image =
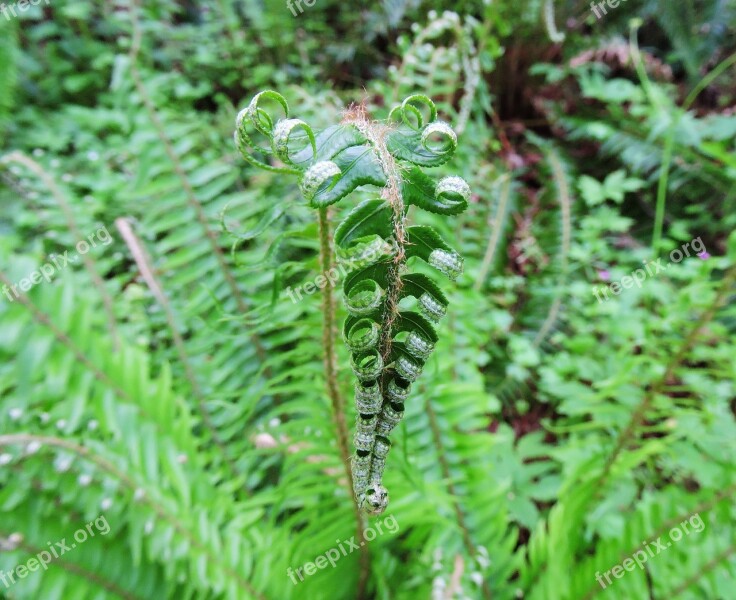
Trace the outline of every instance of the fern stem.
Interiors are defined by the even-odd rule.
[[[381,322],[381,333],[379,343],[379,353],[385,365],[389,364],[391,357],[394,324],[399,316],[399,303],[401,299],[403,283],[400,275],[406,262],[405,246],[406,242],[405,226],[406,222],[406,211],[402,194],[402,180],[398,164],[386,145],[386,140],[390,127],[369,120],[364,105],[354,107],[345,115],[343,122],[352,123],[362,133],[372,146],[386,179],[386,184],[381,193],[382,198],[388,202],[392,209],[392,225],[394,239],[397,247],[393,262],[389,267],[387,273],[387,292]],[[386,371],[378,380],[382,396],[379,414],[383,411],[388,402],[386,395]],[[371,464],[369,471],[373,470],[375,451],[378,436],[374,436],[371,451]]]
[[[338,445],[342,461],[347,471],[351,490],[349,439],[345,410],[345,403],[340,393],[337,378],[337,363],[335,337],[336,333],[334,294],[332,284],[329,280],[324,288],[322,305],[323,313],[323,345],[325,349],[324,363],[326,382],[331,401],[336,428]],[[320,208],[319,215],[320,256],[322,270],[326,273],[332,269],[332,251],[329,236],[329,228],[327,208]]]
[[[393,334],[393,325],[399,315],[399,305],[402,289],[401,270],[406,261],[405,248],[406,242],[405,225],[406,215],[402,192],[402,180],[398,164],[386,145],[386,139],[389,128],[369,120],[363,105],[353,108],[342,121],[352,123],[364,135],[373,148],[387,181],[381,196],[389,203],[393,210],[392,222],[397,249],[393,264],[389,269],[387,279],[387,294],[382,322],[382,331],[380,343],[380,352],[385,364],[387,364],[391,353]]]
[[[675,127],[679,120],[679,116],[675,123],[670,129],[665,140],[665,144],[662,163],[660,167],[660,175],[658,181],[655,216],[654,228],[651,246],[653,253],[657,253],[661,242],[664,224],[667,189],[667,185],[669,178],[669,172],[673,156],[674,150]]]
[[[504,216],[506,212],[511,192],[511,178],[510,174],[506,174],[502,185],[492,228],[478,277],[474,285],[474,290],[479,292],[485,283],[497,249],[504,223]]]
[[[336,333],[334,289],[332,281],[328,277],[323,292],[322,301],[323,319],[323,346],[325,351],[324,362],[325,375],[328,392],[331,401],[333,418],[337,434],[337,443],[347,482],[347,490],[352,503],[356,521],[356,538],[360,547],[360,570],[356,597],[360,599],[364,598],[370,567],[370,555],[363,535],[364,519],[357,500],[353,492],[353,484],[349,445],[349,438],[345,410],[345,402],[340,392],[337,378]],[[329,273],[333,267],[333,251],[330,240],[328,209],[324,207],[319,209],[320,262],[323,273]]]
[[[703,502],[694,508],[689,510],[685,513],[672,518],[661,524],[652,534],[648,535],[646,539],[652,540],[658,538],[673,527],[692,515],[703,513],[709,511],[713,508],[720,502],[736,493],[736,483],[719,492],[711,499]],[[597,584],[593,584],[582,600],[589,600],[599,594],[603,589]],[[621,552],[618,563],[622,563],[627,557],[632,556],[635,552],[641,548],[641,543],[627,551]]]
[[[65,347],[73,354],[77,361],[90,371],[95,380],[106,386],[116,397],[132,406],[134,410],[149,421],[157,431],[161,430],[159,424],[153,415],[148,411],[127,392],[114,382],[109,375],[99,368],[79,346],[66,334],[57,327],[51,320],[48,315],[39,308],[23,293],[19,291],[18,300],[30,313],[34,321],[48,329],[56,340]],[[0,270],[0,284],[11,285],[9,280]]]
[[[449,462],[446,456],[442,442],[441,429],[438,422],[436,414],[429,400],[425,401],[425,410],[429,420],[433,441],[437,451],[438,459],[443,478],[446,482],[448,492],[452,498],[452,502],[458,524],[460,528],[464,545],[471,559],[475,558],[477,550],[472,540],[458,496],[453,483]],[[484,578],[482,585],[483,597],[487,599],[491,599],[491,593],[487,582]]]
[[[687,97],[681,109],[677,113],[669,129],[665,143],[663,159],[660,169],[660,176],[658,182],[655,221],[652,244],[652,250],[656,252],[661,241],[664,219],[665,204],[667,191],[667,184],[674,151],[676,130],[682,118],[692,106],[699,94],[729,67],[736,62],[736,52],[718,65],[699,82]]]
[[[121,588],[116,584],[105,579],[100,575],[87,570],[77,564],[60,556],[49,564],[51,565],[78,576],[88,581],[94,585],[116,596],[125,600],[145,600]],[[46,549],[22,543],[18,547],[31,556],[37,555]],[[4,537],[7,538],[10,534],[0,530],[0,538]]]
[[[569,266],[568,258],[570,251],[572,239],[572,210],[573,198],[563,164],[560,158],[552,148],[547,148],[546,155],[551,167],[556,187],[559,192],[559,200],[561,219],[562,236],[559,257],[560,270],[556,292],[557,296],[551,306],[547,316],[533,342],[534,347],[539,347],[546,339],[558,318],[562,303]]]
[[[676,130],[682,118],[691,107],[701,92],[705,89],[730,66],[736,63],[736,52],[720,63],[697,84],[686,98],[682,108],[676,108],[676,113],[668,130],[665,143],[657,190],[655,220],[652,241],[652,250],[655,254],[659,248],[662,237],[665,213],[668,180],[674,152]],[[630,47],[634,65],[650,104],[659,109],[663,109],[661,105],[653,94],[651,83],[646,72],[639,48],[637,36],[638,25],[631,27],[630,36]]]
[[[707,563],[699,568],[695,573],[683,582],[676,588],[668,594],[667,598],[674,598],[686,591],[695,583],[714,569],[721,563],[726,560],[732,555],[736,553],[736,544],[733,544],[717,555]]]
[[[701,92],[705,89],[727,69],[736,63],[736,53],[734,53],[721,62],[696,85],[687,97],[683,106],[683,111],[689,110]]]
[[[665,145],[658,183],[655,214],[655,219],[652,238],[652,252],[656,254],[660,246],[665,215],[667,188],[667,184],[669,176],[669,170],[673,154],[675,129],[680,120],[680,114],[678,114],[669,130]],[[639,48],[637,34],[639,25],[635,24],[631,27],[629,39],[630,52],[634,66],[648,100],[655,108],[662,109],[661,105],[653,93],[652,86],[645,69]]]
[[[64,214],[68,228],[77,241],[81,241],[85,239],[79,228],[70,204],[61,189],[53,178],[34,160],[18,151],[14,151],[2,157],[0,163],[9,163],[13,162],[24,166],[38,176],[49,190]],[[88,254],[81,254],[82,261],[94,285],[97,289],[102,300],[112,341],[114,351],[118,351],[120,343],[112,299],[106,288],[104,283],[96,269],[93,261]]]
[[[213,423],[206,406],[206,396],[200,384],[187,352],[186,346],[179,330],[173,308],[150,266],[150,260],[144,248],[135,234],[129,222],[123,218],[119,218],[115,222],[117,228],[131,252],[144,280],[163,311],[180,361],[184,368],[186,377],[196,398],[199,411],[203,421],[230,472],[231,478],[236,479],[242,475],[239,471],[234,461],[229,457],[226,445],[220,437],[216,427]]]
[[[649,390],[634,412],[628,424],[619,437],[613,450],[607,459],[595,487],[600,491],[618,457],[633,437],[636,431],[643,421],[657,394],[661,392],[673,376],[675,371],[696,342],[702,329],[714,318],[718,310],[726,300],[732,286],[736,280],[736,266],[729,268],[711,305],[700,317],[677,352],[673,356],[666,369],[664,374]]]
[[[111,476],[117,479],[129,490],[134,493],[141,487],[132,478],[106,459],[94,453],[88,448],[69,440],[51,436],[44,436],[21,433],[17,434],[0,435],[0,447],[15,445],[23,445],[32,442],[37,442],[43,445],[65,449],[90,462]],[[213,552],[201,543],[196,534],[188,529],[174,516],[169,514],[164,508],[164,503],[158,502],[148,494],[144,494],[140,502],[147,505],[160,518],[170,523],[173,528],[186,539],[191,546],[197,548],[203,552],[213,564],[222,564],[222,557]],[[223,567],[224,573],[233,578],[244,589],[253,596],[261,600],[266,600],[264,596],[254,589],[248,581],[229,567]]]
[[[31,313],[34,320],[49,329],[56,340],[69,349],[78,361],[90,370],[97,381],[107,386],[120,398],[134,405],[133,399],[111,379],[108,375],[95,365],[89,357],[62,331],[51,321],[49,317],[34,304],[23,292],[18,292],[17,300]],[[12,285],[10,281],[4,273],[0,272],[0,282],[8,286]],[[149,414],[142,408],[138,406],[138,408],[145,417],[151,418]]]
[[[132,0],[131,5],[131,19],[133,30],[133,39],[129,56],[130,62],[131,75],[136,89],[142,100],[147,113],[182,185],[189,206],[194,210],[196,218],[203,230],[222,273],[241,314],[245,315],[249,310],[232,272],[219,245],[216,235],[209,226],[203,207],[197,198],[194,189],[159,116],[155,105],[147,91],[137,65],[137,59],[140,49],[142,35],[138,18],[138,0]],[[250,337],[260,361],[264,363],[268,357],[258,334],[251,331]]]
[[[573,198],[564,166],[560,158],[554,150],[550,148],[547,153],[547,157],[553,170],[553,175],[559,190],[559,201],[562,218],[562,238],[561,259],[562,265],[561,272],[561,277],[564,278],[567,272],[569,262],[568,257],[570,250],[572,238],[572,210]]]
[[[543,7],[544,21],[548,36],[551,41],[556,44],[564,41],[566,37],[564,33],[559,31],[555,23],[555,13],[554,0],[545,0],[545,3]]]

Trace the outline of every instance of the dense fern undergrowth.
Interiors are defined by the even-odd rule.
[[[736,53],[736,11],[728,2],[644,0],[612,6],[600,19],[581,2],[389,1],[367,5],[229,0],[217,2],[54,0],[13,6],[0,21],[0,561],[0,599],[453,599],[732,599],[736,588]]]

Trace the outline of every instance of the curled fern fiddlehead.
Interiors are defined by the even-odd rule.
[[[290,117],[287,101],[274,90],[258,93],[236,119],[235,141],[244,158],[257,167],[298,176],[301,193],[312,207],[322,209],[343,199],[359,187],[369,185],[381,187],[381,195],[359,203],[336,229],[334,236],[337,258],[347,268],[343,288],[348,315],[342,333],[351,354],[351,366],[356,377],[355,398],[357,413],[352,464],[354,492],[362,509],[369,514],[382,514],[388,503],[388,493],[383,484],[383,473],[391,445],[390,434],[402,419],[412,383],[417,380],[438,339],[434,326],[447,312],[448,300],[434,280],[422,273],[410,273],[411,259],[421,260],[452,280],[462,272],[463,260],[430,226],[409,226],[407,219],[410,206],[447,216],[461,213],[467,206],[471,190],[463,178],[452,176],[435,181],[420,169],[442,165],[453,156],[459,140],[449,124],[439,121],[435,104],[425,95],[413,95],[391,111],[387,124],[368,120],[363,107],[352,107],[339,124],[315,133],[305,121]],[[261,105],[270,100],[284,116],[276,119]],[[265,138],[263,146],[255,141],[256,133]],[[270,164],[276,157],[284,166]],[[414,310],[402,308],[413,301]]]

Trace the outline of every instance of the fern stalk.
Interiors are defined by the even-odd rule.
[[[568,181],[562,161],[554,149],[545,144],[543,148],[551,167],[558,194],[562,226],[562,235],[560,253],[560,269],[557,290],[564,290],[569,266],[569,256],[572,238],[572,209],[573,199]],[[547,337],[557,320],[562,303],[563,292],[560,291],[551,306],[547,316],[533,342],[534,346],[540,346]]]
[[[675,598],[686,591],[693,591],[691,588],[695,583],[707,575],[713,570],[736,553],[736,544],[732,544],[705,564],[700,567],[696,572],[684,581],[676,588],[668,594],[668,598]]]
[[[28,434],[9,434],[0,436],[0,447],[4,447],[16,445],[25,445],[32,442],[36,442],[49,447],[61,448],[87,460],[125,486],[129,491],[133,493],[142,488],[138,483],[108,460],[96,454],[86,447],[65,439],[51,436],[44,436]],[[148,506],[159,518],[168,522],[191,546],[199,549],[215,564],[222,564],[221,557],[215,553],[201,542],[197,534],[190,530],[174,516],[166,511],[163,503],[157,501],[146,492],[139,501]],[[253,588],[250,583],[237,573],[228,567],[224,567],[223,572],[234,579],[242,589],[247,590],[252,596],[261,600],[267,599]]]
[[[136,89],[142,100],[146,111],[153,125],[178,178],[179,178],[189,206],[194,210],[198,222],[201,226],[240,313],[244,315],[249,312],[249,307],[245,301],[219,244],[216,235],[209,226],[205,212],[197,197],[192,185],[158,114],[157,108],[149,95],[137,66],[137,61],[141,46],[142,34],[138,17],[138,8],[137,0],[132,0],[131,5],[131,21],[133,29],[133,38],[129,55],[131,75]],[[260,361],[264,363],[268,357],[258,334],[251,331],[249,335]]]
[[[384,361],[388,361],[391,353],[393,326],[399,314],[399,304],[402,289],[401,272],[406,260],[405,208],[401,190],[401,177],[397,163],[386,146],[386,136],[389,128],[370,122],[367,118],[364,106],[358,105],[347,113],[343,122],[354,124],[372,145],[385,175],[387,182],[380,195],[388,201],[393,210],[392,223],[397,250],[393,259],[393,264],[389,269],[387,281],[388,292],[383,317],[384,324],[380,345],[380,353]]]
[[[503,181],[493,224],[481,267],[478,277],[474,285],[474,290],[479,292],[485,283],[493,261],[503,229],[504,223],[504,216],[506,212],[511,193],[511,178],[510,174],[506,174]]]
[[[566,37],[564,33],[559,31],[555,23],[555,13],[554,0],[545,0],[543,7],[544,23],[550,40],[554,43],[560,43],[564,41]]]
[[[133,400],[126,392],[113,382],[107,374],[97,367],[87,355],[62,331],[50,320],[48,316],[35,305],[24,292],[19,292],[17,299],[31,314],[35,321],[41,324],[50,330],[56,340],[69,349],[78,361],[91,371],[96,380],[103,384],[113,391],[119,398],[133,404]],[[13,285],[11,282],[3,272],[0,272],[0,282],[7,286]],[[137,407],[144,416],[148,416],[143,408]]]
[[[425,403],[425,410],[429,420],[432,437],[437,453],[439,462],[443,477],[446,482],[447,489],[452,499],[452,504],[456,515],[456,519],[462,535],[463,543],[470,558],[473,559],[477,554],[477,549],[471,538],[470,530],[466,522],[464,513],[461,506],[459,498],[452,480],[452,475],[449,463],[442,442],[442,434],[435,411],[432,407],[431,403],[428,399]],[[487,582],[484,578],[482,584],[483,597],[488,600],[491,600],[491,592]]]
[[[658,184],[655,223],[655,229],[653,234],[652,249],[656,251],[661,240],[663,227],[665,202],[670,169],[673,157],[676,131],[681,119],[691,107],[701,92],[705,89],[730,66],[736,63],[736,52],[718,65],[696,85],[686,99],[684,104],[677,114],[667,134]]]
[[[664,522],[652,533],[648,535],[646,539],[652,540],[657,539],[666,533],[672,528],[677,526],[690,516],[707,512],[713,508],[722,501],[732,496],[736,491],[736,483],[715,494],[713,498],[699,504],[699,505]],[[618,564],[622,563],[628,556],[633,556],[635,552],[641,548],[643,544],[639,544],[626,550],[622,550],[619,555]],[[597,583],[593,583],[588,591],[581,600],[590,600],[601,593],[602,589]]]
[[[657,394],[662,392],[674,375],[675,371],[680,365],[688,353],[697,341],[702,329],[714,318],[718,310],[725,302],[736,280],[736,266],[732,266],[727,272],[709,308],[703,312],[683,343],[668,364],[664,374],[648,391],[633,413],[629,422],[619,437],[613,450],[606,460],[603,470],[597,480],[596,489],[601,490],[615,462],[631,440],[642,423]]]
[[[143,597],[136,596],[121,588],[116,584],[105,579],[102,575],[92,572],[65,558],[61,555],[49,564],[84,579],[96,586],[115,596],[124,600],[145,600]],[[46,550],[46,548],[38,547],[22,542],[16,547],[30,556],[35,556]],[[0,539],[9,537],[13,533],[0,530]]]
[[[352,493],[353,481],[350,458],[348,429],[345,411],[345,403],[340,393],[337,378],[337,360],[335,342],[335,308],[333,282],[328,278],[323,290],[322,310],[323,314],[322,326],[323,328],[324,364],[326,383],[332,406],[332,413],[337,435],[337,443],[347,482],[348,494],[354,509],[356,524],[356,538],[360,546],[360,571],[356,598],[360,600],[364,597],[370,569],[370,554],[363,535],[364,519],[357,500]],[[320,260],[323,273],[330,273],[333,268],[333,251],[330,240],[328,208],[318,210],[319,237],[320,241]]]
[[[40,178],[49,190],[64,214],[69,230],[78,242],[85,239],[78,226],[71,206],[61,189],[50,175],[34,160],[18,151],[14,151],[0,158],[0,163],[4,164],[13,163],[19,164],[27,168]],[[120,343],[112,299],[106,288],[102,278],[96,270],[93,261],[88,254],[82,254],[82,260],[85,268],[99,293],[103,303],[113,347],[116,352]]]
[[[670,169],[674,154],[675,139],[676,131],[682,118],[692,106],[701,92],[705,89],[727,69],[736,63],[736,52],[722,61],[698,83],[688,95],[682,107],[676,109],[676,113],[668,130],[665,142],[657,189],[655,220],[652,238],[652,251],[656,254],[661,243],[665,216],[667,189]],[[638,44],[637,34],[640,23],[636,22],[631,27],[629,42],[631,54],[637,74],[648,99],[653,106],[661,110],[664,109],[653,92],[652,86],[647,74]]]
[[[180,361],[184,368],[186,378],[189,383],[196,400],[201,418],[213,441],[220,451],[221,456],[227,466],[231,476],[236,479],[242,476],[235,463],[228,455],[226,445],[220,437],[205,404],[206,396],[200,384],[187,352],[186,346],[179,330],[173,308],[161,286],[155,276],[146,252],[133,230],[129,222],[123,218],[118,218],[115,223],[131,253],[137,265],[144,280],[163,311]]]

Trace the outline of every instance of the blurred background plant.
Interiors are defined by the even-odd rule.
[[[281,0],[156,1],[137,8],[131,1],[53,0],[0,22],[0,232],[2,285],[16,284],[41,265],[106,225],[115,241],[10,303],[0,294],[0,564],[5,573],[104,512],[112,530],[0,592],[2,598],[413,598],[731,598],[736,572],[736,389],[734,281],[736,274],[736,127],[735,6],[727,0],[630,0],[598,21],[585,1],[510,2],[389,0],[364,6],[321,0],[295,18]],[[430,215],[417,216],[452,239],[466,258],[466,271],[451,294],[452,313],[442,327],[439,357],[430,360],[397,431],[387,483],[399,533],[383,536],[295,587],[285,574],[353,535],[359,526],[347,491],[323,371],[319,293],[294,304],[284,292],[320,275],[316,222],[288,181],[242,163],[231,140],[235,114],[255,92],[275,85],[314,127],[333,122],[351,102],[362,102],[377,119],[409,93],[427,93],[462,137],[451,170],[467,179],[474,192],[471,208],[449,226]],[[603,590],[594,578],[697,511],[707,526]],[[699,236],[708,250],[601,304],[592,291]],[[348,355],[340,346],[339,381],[343,398],[350,398]],[[343,219],[347,205],[330,215],[333,225]]]

